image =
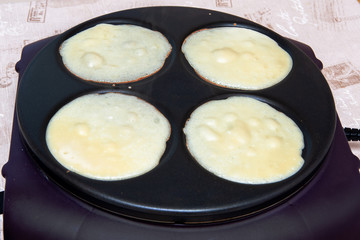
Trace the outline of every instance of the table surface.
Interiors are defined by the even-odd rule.
[[[360,89],[360,3],[355,0],[278,0],[274,5],[274,1],[256,0],[166,0],[124,0],[120,1],[112,0],[69,0],[65,1],[57,0],[36,0],[28,1],[24,0],[8,1],[0,0],[0,141],[0,167],[4,166],[8,159],[18,75],[14,68],[16,63],[20,59],[22,48],[29,43],[58,34],[86,20],[109,13],[126,9],[151,6],[184,6],[210,9],[231,14],[251,20],[271,29],[285,37],[300,41],[311,46],[317,56],[323,63],[324,67],[322,72],[329,84],[334,96],[337,112],[344,127],[360,128],[360,94],[356,94]],[[350,142],[350,146],[355,156],[360,157],[360,142]],[[0,190],[4,189],[5,179],[0,177]],[[2,223],[0,229],[2,233]]]

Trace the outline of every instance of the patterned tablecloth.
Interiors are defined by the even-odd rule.
[[[276,1],[254,0],[150,0],[69,0],[65,1],[57,0],[22,0],[8,1],[0,0],[0,141],[0,167],[4,166],[8,159],[15,100],[18,76],[14,68],[16,63],[20,58],[22,48],[29,43],[58,34],[82,22],[95,17],[116,11],[133,8],[151,6],[184,6],[211,9],[239,16],[251,20],[271,29],[285,37],[291,38],[310,45],[324,65],[322,72],[331,87],[334,96],[337,112],[344,127],[360,128],[360,93],[360,64],[360,3],[355,0],[280,0]],[[350,142],[351,149],[356,156],[360,157],[360,142]],[[0,190],[4,189],[4,178],[0,177]]]

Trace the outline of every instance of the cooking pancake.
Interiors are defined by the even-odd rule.
[[[256,31],[244,28],[236,27],[220,27],[218,28],[203,29],[193,33],[187,37],[182,46],[182,50],[188,62],[201,77],[217,85],[236,89],[255,90],[269,87],[279,82],[284,79],[292,68],[292,59],[288,53],[284,50],[273,40],[267,36]]]
[[[304,161],[301,155],[304,147],[303,134],[296,124],[288,117],[284,114],[276,110],[267,104],[249,97],[240,97],[236,96],[223,100],[216,100],[207,102],[196,109],[191,115],[184,129],[187,145],[190,152],[193,156],[204,168],[220,177],[236,182],[250,184],[262,184],[280,181],[296,173],[302,166]]]
[[[102,23],[81,32],[68,39],[61,45],[60,52],[64,65],[74,74],[83,79],[98,82],[119,83],[136,81],[153,74],[159,70],[163,65],[171,50],[171,46],[168,41],[161,33],[145,28],[133,25],[114,25]]]
[[[165,150],[170,133],[170,125],[167,119],[154,107],[148,103],[136,97],[119,93],[107,93],[105,94],[90,94],[79,97],[62,107],[51,119],[46,130],[46,140],[49,150],[58,162],[68,169],[79,174],[90,178],[104,180],[114,180],[130,178],[146,173],[157,165]]]

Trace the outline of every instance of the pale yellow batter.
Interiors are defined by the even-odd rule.
[[[172,48],[167,39],[161,33],[145,28],[133,25],[122,25],[98,24],[96,26],[83,31],[66,40],[61,46],[60,50],[60,54],[65,65],[70,71],[79,77],[88,80],[100,82],[116,83],[129,82],[138,80],[153,74],[159,70],[163,65]]]
[[[201,77],[215,84],[230,88],[250,90],[254,90],[266,88],[276,84],[285,78],[292,68],[292,59],[288,53],[284,50],[273,40],[265,35],[250,29],[235,27],[220,27],[216,28],[204,29],[193,33],[187,37],[182,46],[182,50],[188,62]]]
[[[304,147],[303,134],[296,124],[288,117],[284,114],[276,110],[267,104],[248,97],[230,97],[227,99],[210,101],[197,108],[191,115],[185,126],[184,131],[186,135],[186,141],[189,151],[193,156],[204,168],[222,178],[241,183],[254,184],[260,184],[280,181],[296,173],[302,166],[304,161],[301,155]]]
[[[166,118],[155,108],[148,103],[136,97],[118,93],[107,93],[105,94],[91,94],[80,97],[62,107],[52,118],[48,125],[46,132],[46,140],[49,150],[59,163],[68,169],[86,177],[103,180],[114,180],[130,178],[140,175],[149,171],[157,165],[165,150],[167,141],[170,135],[170,125]]]

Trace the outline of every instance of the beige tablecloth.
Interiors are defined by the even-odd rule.
[[[280,0],[276,1],[254,0],[167,0],[70,0],[64,1],[58,0],[6,1],[0,0],[0,123],[0,168],[7,162],[9,153],[13,115],[18,76],[14,68],[15,64],[20,58],[21,51],[24,46],[30,43],[46,37],[58,34],[82,22],[95,17],[116,11],[133,8],[151,6],[184,6],[210,9],[225,12],[251,20],[269,28],[286,37],[303,42],[311,46],[324,65],[323,73],[332,90],[340,119],[344,127],[360,128],[360,8],[360,3],[355,0]],[[354,154],[360,157],[360,142],[349,142]],[[4,189],[4,180],[1,176],[0,190]]]

